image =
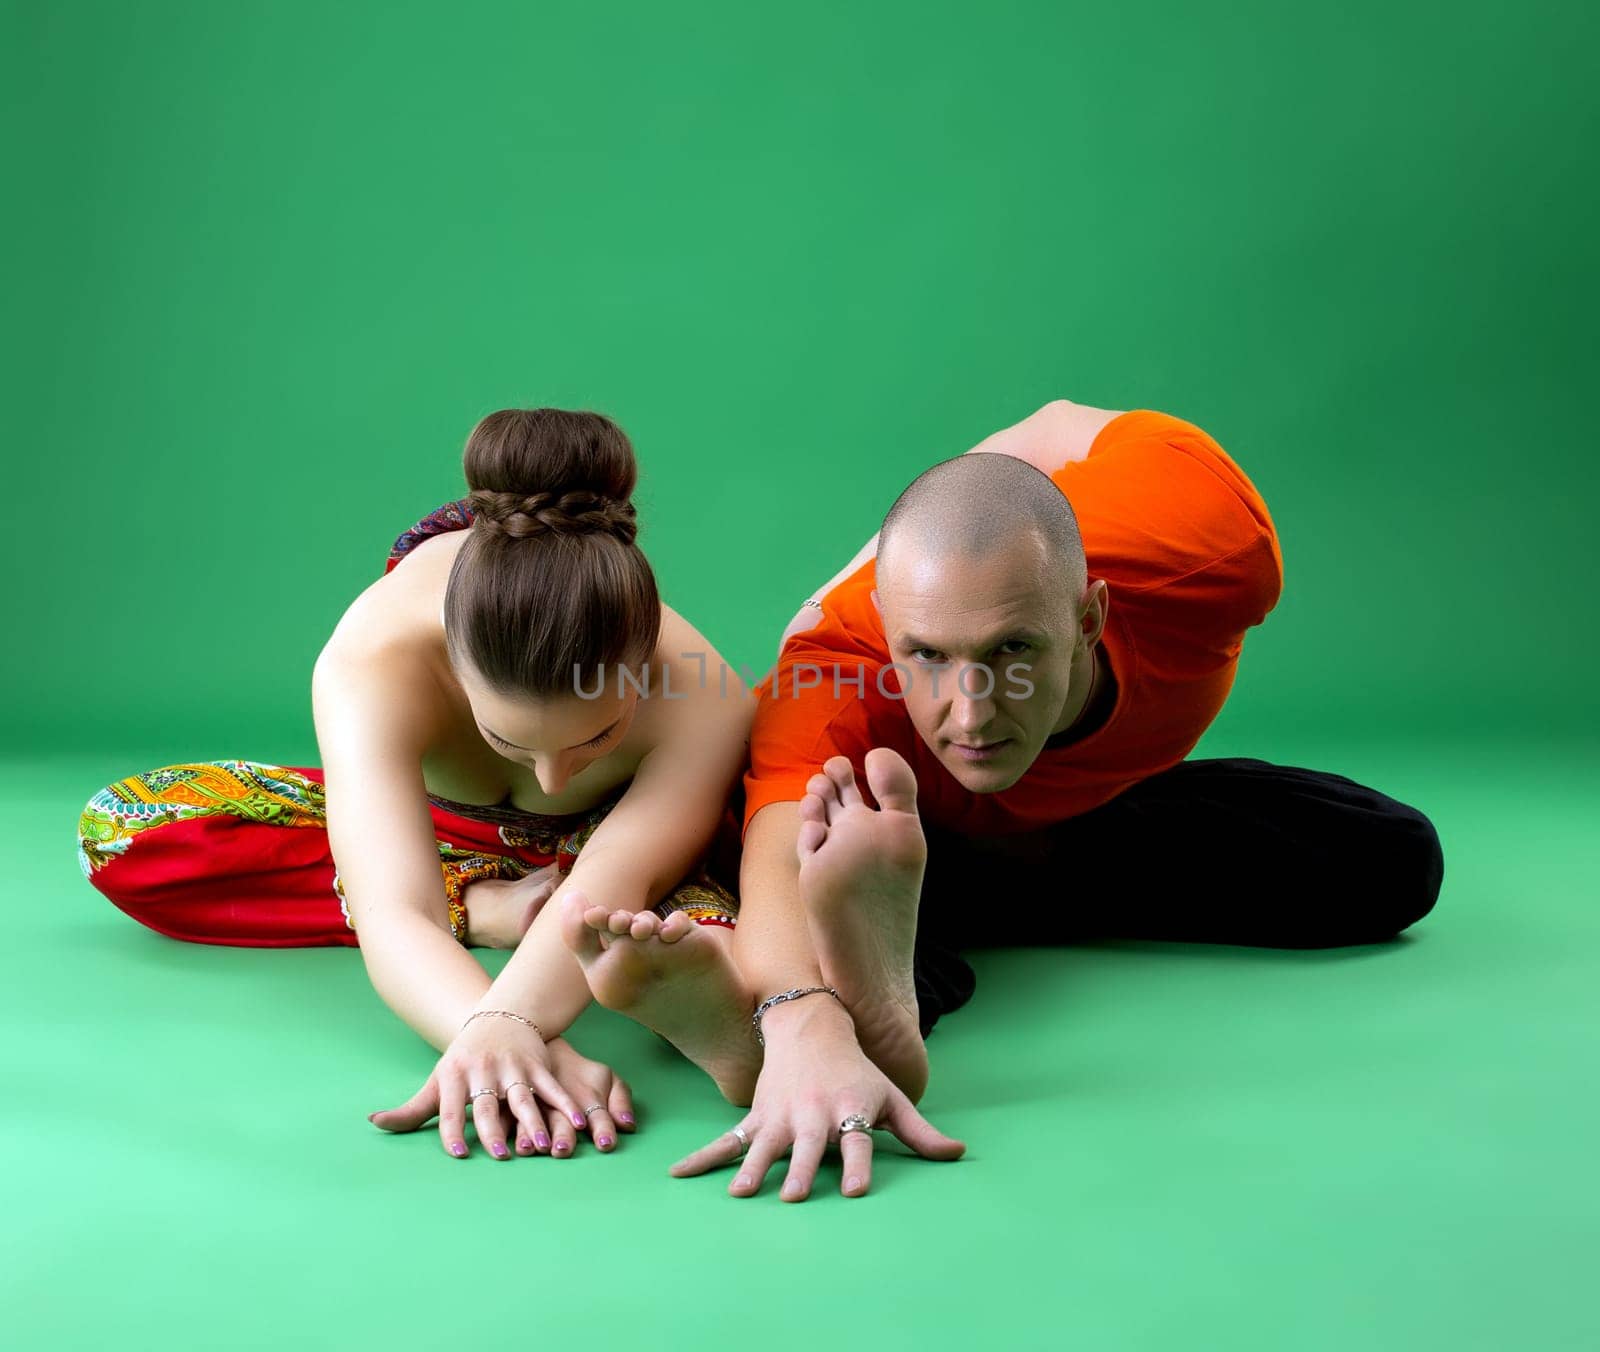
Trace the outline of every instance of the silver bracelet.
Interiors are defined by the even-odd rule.
[[[808,598],[801,603],[801,608],[810,607],[814,607],[820,610],[822,609],[822,605],[820,601],[814,598]]]
[[[545,1036],[537,1023],[518,1013],[507,1010],[490,1009],[477,1011],[461,1024],[461,1030],[465,1029],[469,1024],[477,1018],[485,1016],[497,1016],[510,1018],[522,1023],[533,1029],[539,1036],[541,1040],[545,1040]]]
[[[765,1043],[762,1027],[762,1020],[765,1013],[774,1006],[813,994],[826,993],[839,1000],[838,992],[834,988],[826,986],[814,986],[807,988],[795,988],[775,995],[762,1002],[752,1014],[751,1019],[758,1044],[764,1047]]]

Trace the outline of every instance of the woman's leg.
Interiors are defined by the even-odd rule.
[[[173,765],[117,781],[94,795],[79,816],[79,861],[90,882],[122,910],[150,928],[175,939],[216,944],[271,947],[357,944],[335,887],[335,872],[327,837],[321,771],[231,760]]]
[[[919,983],[927,992],[932,1017],[957,1007],[972,993],[972,974],[956,950],[1005,944],[1050,944],[1111,937],[1299,948],[1368,944],[1389,940],[1431,911],[1443,880],[1443,858],[1436,830],[1421,811],[1339,775],[1245,758],[1189,760],[1140,782],[1103,806],[1030,837],[975,841],[929,832],[929,864],[919,920]],[[993,894],[1021,903],[1025,925],[997,924],[985,902]]]
[[[123,910],[157,932],[186,941],[245,946],[353,946],[358,943],[329,847],[322,770],[231,760],[173,765],[118,781],[94,795],[79,817],[79,862],[92,884]],[[432,804],[441,870],[440,910],[458,941],[469,943],[466,893],[473,883],[488,879],[515,880],[562,857],[569,863],[610,805],[593,813],[541,820],[534,834],[456,815]],[[698,892],[686,882],[679,905],[698,899],[729,914],[737,908],[715,882],[702,875]]]

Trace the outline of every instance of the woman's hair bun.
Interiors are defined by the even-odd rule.
[[[635,510],[630,500],[637,478],[637,463],[627,435],[609,419],[596,413],[541,408],[500,410],[483,418],[470,434],[463,455],[469,505],[485,532],[519,539],[551,534],[608,533],[630,544],[638,534]]]

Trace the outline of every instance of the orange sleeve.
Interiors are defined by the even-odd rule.
[[[774,802],[797,802],[804,796],[806,783],[831,756],[844,754],[859,768],[871,741],[866,705],[846,691],[842,700],[835,700],[825,678],[823,685],[792,695],[789,683],[781,686],[782,694],[774,696],[772,682],[789,682],[793,669],[782,664],[758,689],[759,701],[752,731],[750,763],[745,778],[744,829],[762,808]]]
[[[822,616],[812,629],[789,636],[771,674],[757,686],[758,705],[751,736],[750,766],[745,776],[745,829],[760,809],[773,802],[798,801],[804,796],[806,783],[832,755],[847,754],[858,767],[872,744],[872,720],[866,699],[888,659],[870,597],[876,571],[871,560],[826,596]]]

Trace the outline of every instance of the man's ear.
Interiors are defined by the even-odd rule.
[[[1084,606],[1080,618],[1080,625],[1085,643],[1092,647],[1100,638],[1104,630],[1110,603],[1109,584],[1103,579],[1097,579],[1086,589]]]

